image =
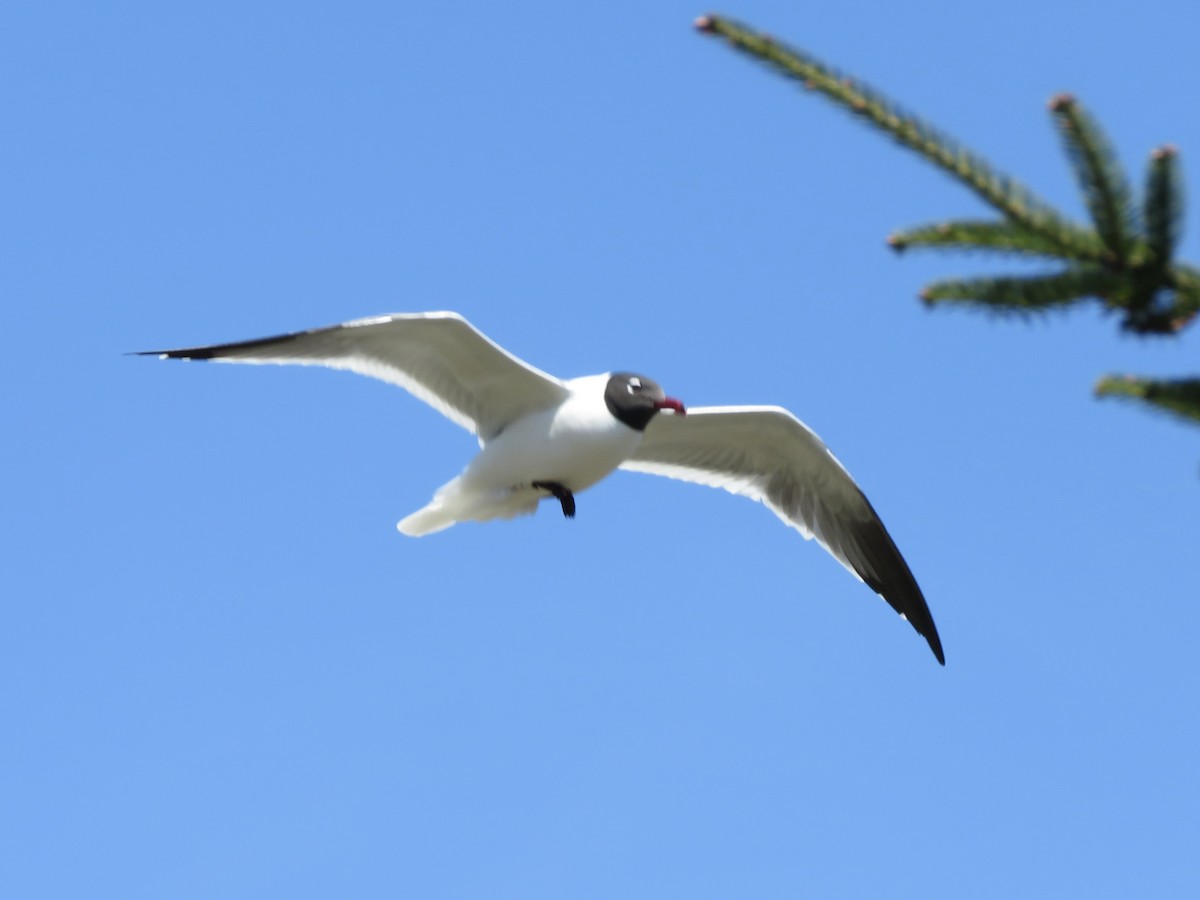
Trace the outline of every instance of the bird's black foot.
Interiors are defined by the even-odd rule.
[[[556,482],[544,481],[533,481],[530,486],[545,490],[559,500],[564,516],[568,518],[575,518],[576,504],[572,492],[562,485]]]

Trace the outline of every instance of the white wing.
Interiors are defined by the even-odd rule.
[[[814,538],[857,577],[878,593],[927,640],[937,659],[945,664],[937,629],[918,585],[879,517],[857,485],[820,439],[791,413],[779,407],[692,407],[685,416],[659,415],[651,422],[637,451],[620,467],[716,487],[765,503],[780,518],[808,538]]]
[[[401,386],[486,442],[510,423],[525,414],[557,406],[570,392],[561,381],[525,363],[495,344],[455,312],[412,313],[360,319],[334,326],[244,342],[162,351],[145,351],[142,355],[236,363],[317,365],[348,370]]]

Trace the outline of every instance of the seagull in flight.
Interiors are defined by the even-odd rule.
[[[429,503],[397,523],[402,534],[419,536],[441,531],[461,521],[483,521],[534,513],[542,499],[555,498],[568,519],[576,515],[576,495],[620,468],[716,487],[763,503],[785,523],[821,545],[848,570],[886,600],[927,641],[938,662],[944,665],[944,654],[934,621],[918,584],[879,517],[854,480],[813,431],[787,410],[776,406],[690,407],[667,395],[656,381],[636,373],[616,372],[563,380],[538,370],[500,347],[455,312],[429,312],[364,318],[329,327],[228,344],[143,352],[136,355],[230,363],[314,365],[348,370],[402,387],[478,437],[481,450],[459,475],[437,490]]]

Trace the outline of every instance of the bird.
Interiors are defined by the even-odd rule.
[[[817,542],[858,579],[875,591],[923,637],[942,666],[945,659],[940,637],[919,585],[876,511],[845,468],[810,428],[785,408],[767,405],[687,407],[648,376],[620,371],[563,380],[548,374],[510,354],[455,312],[393,313],[330,326],[234,343],[138,352],[134,355],[228,363],[313,365],[346,370],[400,386],[476,436],[481,449],[459,475],[436,490],[430,502],[398,522],[398,531],[409,536],[429,535],[464,521],[487,521],[534,513],[542,500],[555,498],[566,518],[575,518],[578,494],[620,469],[658,475],[717,488],[761,502],[789,526]]]

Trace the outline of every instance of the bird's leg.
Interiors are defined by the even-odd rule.
[[[532,481],[531,486],[535,488],[545,490],[559,500],[564,516],[568,518],[574,518],[576,511],[576,504],[572,492],[560,483],[548,481]]]

